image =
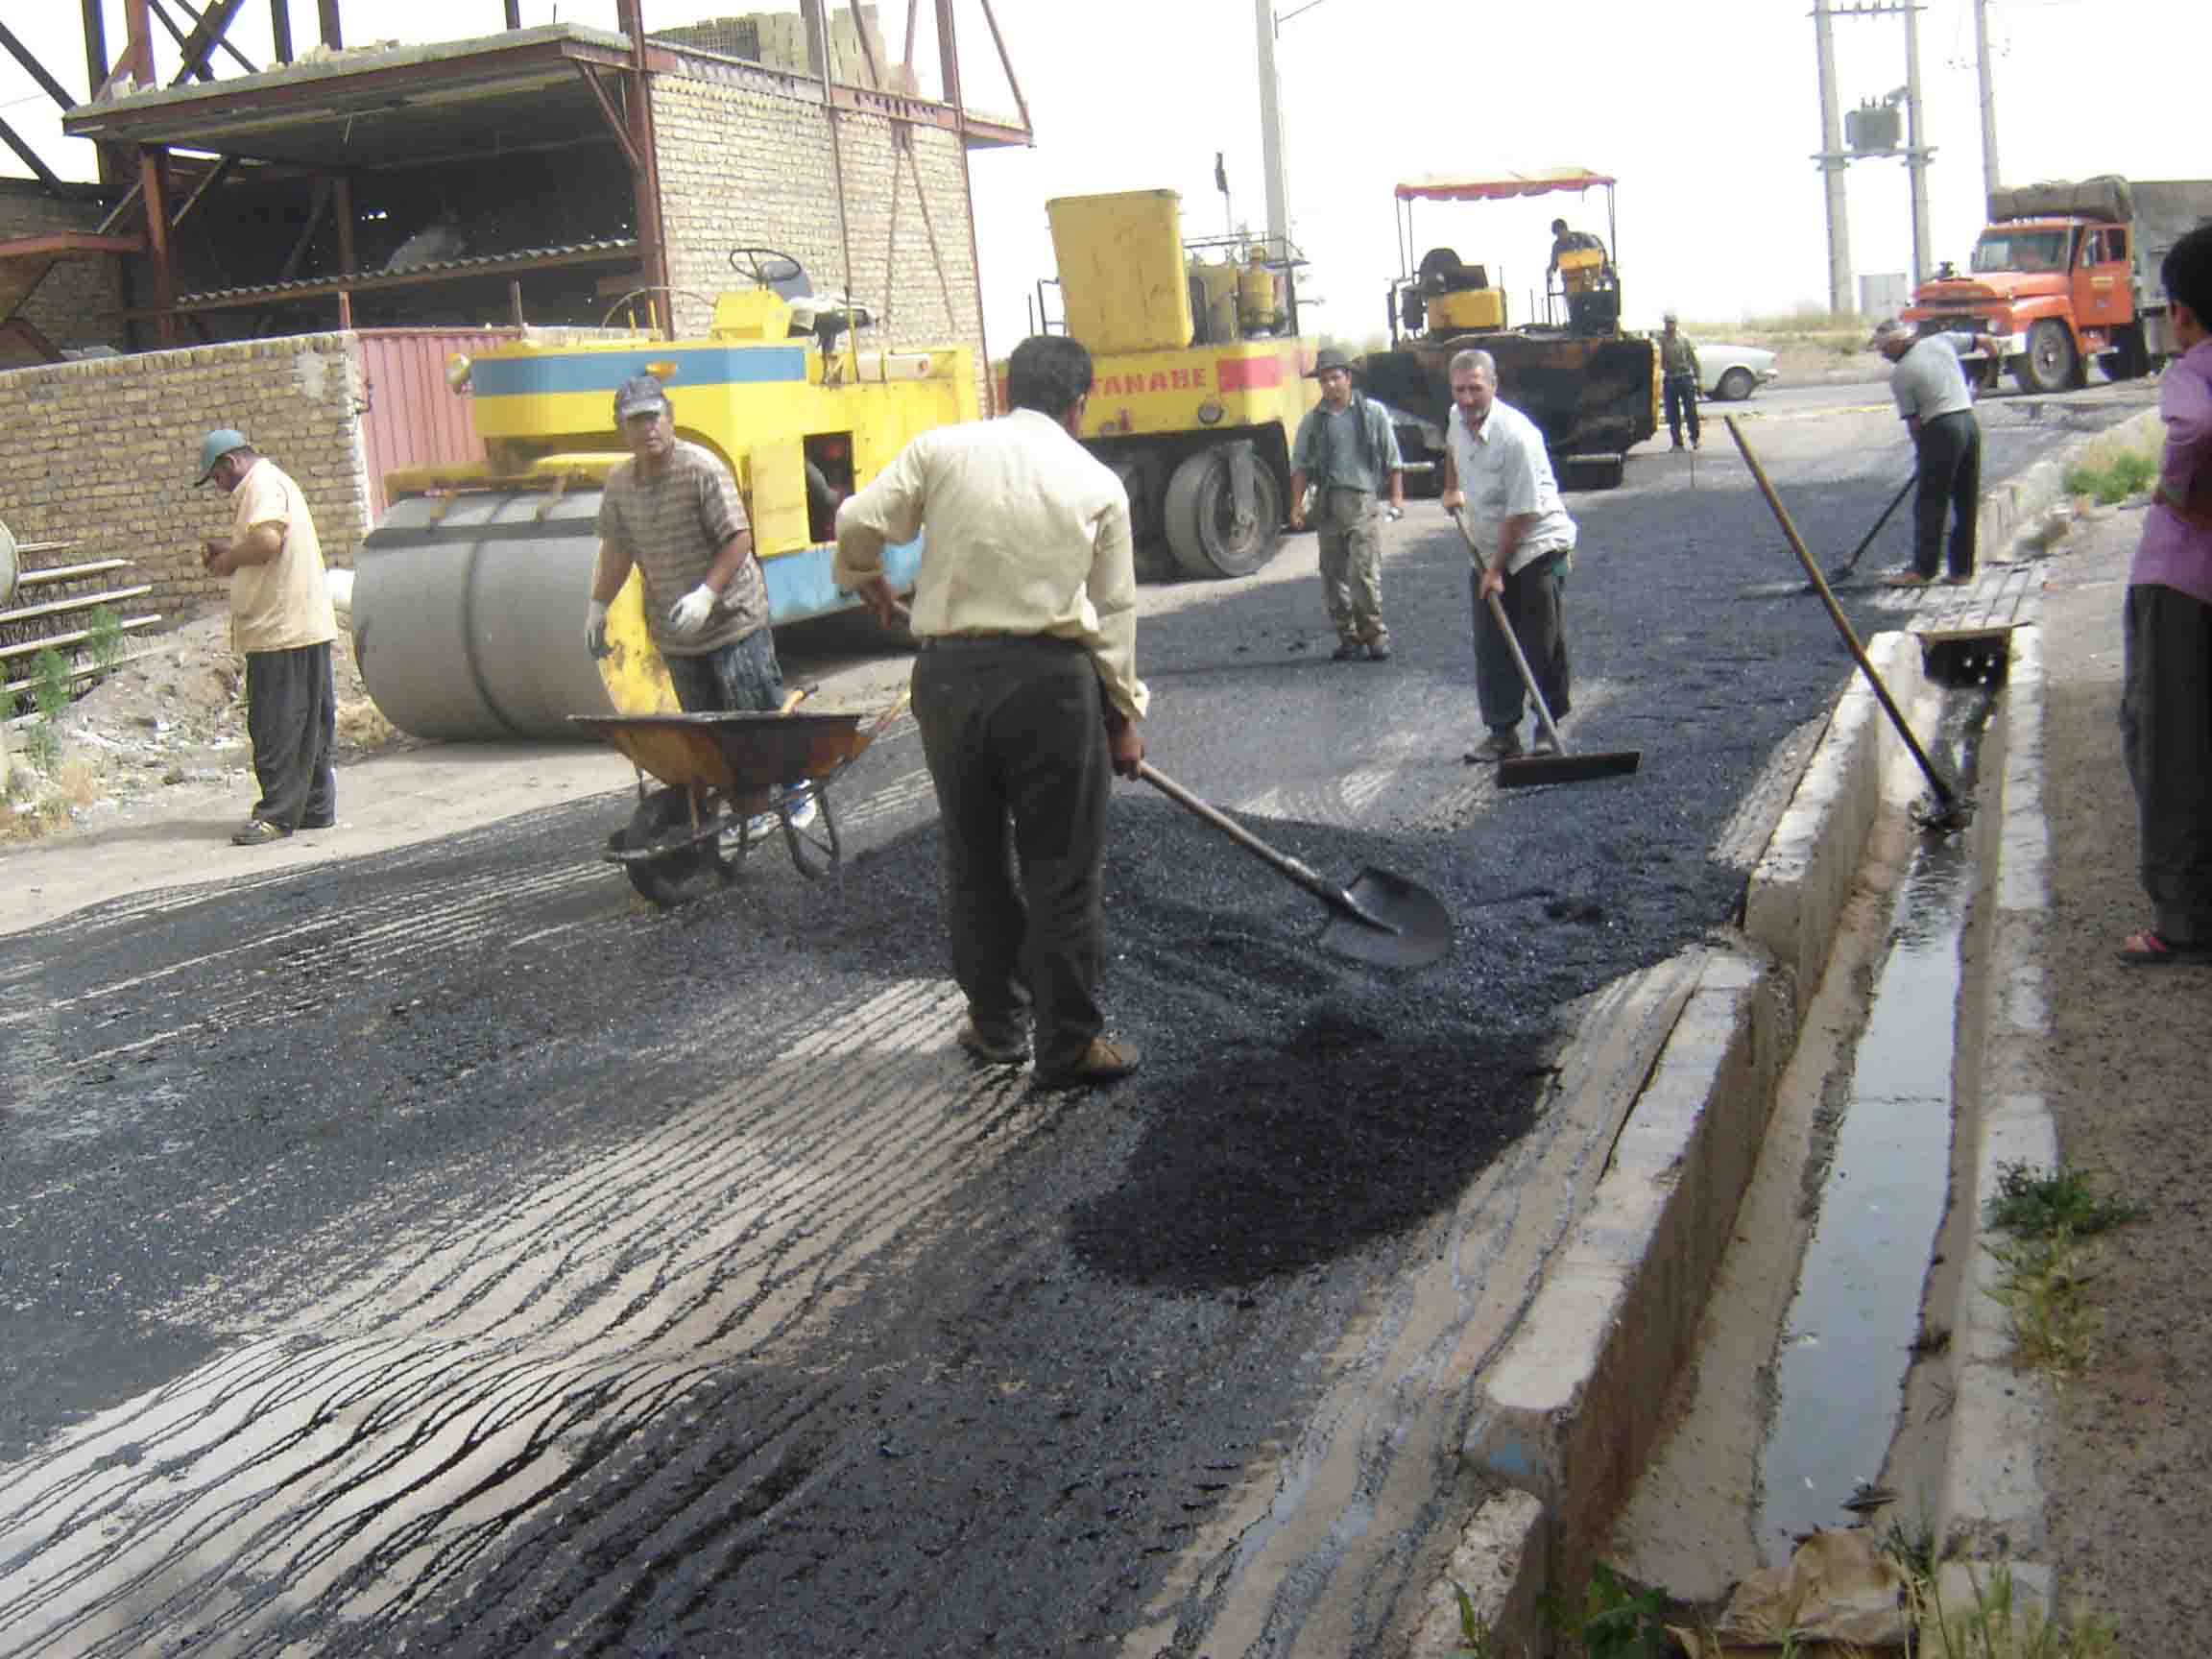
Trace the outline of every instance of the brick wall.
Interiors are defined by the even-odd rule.
[[[837,116],[853,261],[850,282],[846,279],[830,131],[819,88],[774,73],[720,63],[712,77],[658,75],[652,92],[671,285],[709,296],[733,284],[727,252],[737,246],[765,246],[788,252],[805,264],[818,293],[847,288],[890,325],[862,335],[862,347],[966,343],[983,373],[982,325],[958,136],[919,125],[909,131],[929,211],[926,223],[915,191],[914,172],[900,160],[897,242],[890,242],[894,157],[892,122],[875,115],[848,113]],[[702,306],[678,301],[678,331],[693,332],[706,325]],[[932,259],[928,228],[933,226],[939,256]]]
[[[122,317],[120,261],[110,255],[58,261],[24,307],[22,315],[60,348],[104,343],[121,349],[125,344]],[[35,181],[0,179],[0,239],[65,230],[93,230],[105,217],[106,209],[96,203],[62,200],[48,196]],[[26,346],[12,337],[0,338],[0,368],[40,360]]]
[[[357,413],[361,376],[358,343],[352,335],[331,333],[203,347],[15,370],[0,374],[0,517],[21,541],[77,541],[68,562],[119,557],[134,561],[130,583],[153,582],[156,591],[127,609],[179,617],[222,601],[228,583],[204,574],[198,559],[202,537],[228,532],[228,497],[195,487],[200,437],[212,426],[234,425],[297,480],[306,494],[328,563],[349,565],[366,529],[367,494]]]

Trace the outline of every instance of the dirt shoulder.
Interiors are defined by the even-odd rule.
[[[2046,942],[2055,1028],[2048,1088],[2064,1160],[2144,1209],[2143,1219],[2111,1235],[2086,1294],[2100,1320],[2093,1366],[2064,1387],[2048,1432],[2042,1468],[2056,1559],[2079,1600],[2115,1626],[2120,1653],[2173,1652],[2212,1616],[2212,1580],[2202,1567],[2212,1544],[2212,1067],[2205,1063],[2205,1033],[2212,1015],[2212,968],[2127,969],[2112,954],[2123,935],[2150,920],[2136,874],[2135,810],[2115,724],[2122,668],[2120,620],[2128,565],[2143,523],[2139,507],[2085,523],[2054,561],[2043,611],[2047,702],[2045,802],[2052,834],[2052,902]]]

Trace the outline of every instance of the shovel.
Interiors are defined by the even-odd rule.
[[[1138,776],[1320,901],[1334,913],[1320,936],[1324,948],[1373,967],[1408,970],[1428,967],[1449,952],[1454,938],[1451,918],[1437,899],[1426,889],[1399,876],[1372,867],[1363,869],[1348,889],[1332,883],[1300,861],[1272,847],[1149,764],[1140,762]]]
[[[1485,594],[1491,613],[1509,648],[1538,722],[1555,752],[1550,756],[1519,756],[1500,762],[1499,781],[1501,788],[1575,782],[1632,773],[1640,768],[1641,751],[1602,752],[1570,755],[1505,613],[1500,594]],[[1454,509],[1451,515],[1466,543],[1479,572],[1482,567],[1481,555],[1460,511]]]
[[[1971,819],[1972,809],[1956,785],[1939,772],[1905,718],[1867,655],[1746,439],[1731,415],[1723,421],[1814,589],[1817,591],[1837,630],[1883,709],[1928,782],[1935,801],[1934,806],[1915,814],[1921,829],[1938,833],[1960,830]]]

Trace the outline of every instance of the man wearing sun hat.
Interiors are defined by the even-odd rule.
[[[305,830],[328,829],[335,820],[335,791],[331,758],[336,715],[331,653],[337,624],[315,524],[300,487],[233,427],[209,431],[202,441],[199,485],[216,482],[233,498],[232,533],[204,541],[203,565],[212,575],[229,578],[233,644],[245,658],[249,733],[260,796],[250,820],[230,837],[236,846],[262,845]]]
[[[1355,391],[1348,357],[1336,348],[1322,348],[1311,373],[1320,383],[1321,400],[1304,416],[1292,445],[1289,521],[1292,530],[1305,528],[1307,487],[1311,482],[1325,605],[1338,636],[1336,661],[1387,660],[1391,654],[1388,631],[1382,619],[1378,499],[1387,490],[1392,519],[1403,515],[1404,471],[1402,455],[1386,410]]]

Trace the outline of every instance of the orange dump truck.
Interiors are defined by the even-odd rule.
[[[1936,277],[1920,285],[1902,317],[1924,332],[1985,333],[2004,341],[2003,364],[2023,390],[2051,393],[2084,384],[2092,356],[2112,379],[2135,378],[2159,366],[2174,350],[2158,272],[2166,252],[2181,234],[2212,216],[2212,180],[2133,180],[2105,175],[2078,182],[2056,181],[1996,189],[1988,196],[1989,220],[1962,275],[1946,263]]]

